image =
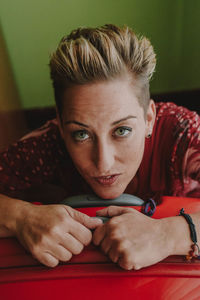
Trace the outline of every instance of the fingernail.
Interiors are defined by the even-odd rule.
[[[95,219],[96,222],[100,224],[104,223],[103,222],[103,220],[101,218],[97,217],[93,217],[91,218]]]
[[[109,217],[97,216],[96,218],[102,221],[102,223],[106,223],[110,218]]]

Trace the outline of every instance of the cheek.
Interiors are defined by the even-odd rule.
[[[123,156],[126,160],[126,164],[130,166],[129,167],[133,166],[136,168],[138,168],[141,161],[143,157],[145,141],[145,139],[143,136],[139,135],[138,136],[134,136],[134,137],[131,142],[124,147]]]
[[[84,149],[81,147],[79,147],[75,144],[71,142],[65,141],[66,148],[75,166],[79,171],[88,169],[89,168],[90,156],[89,151],[87,151],[87,149],[82,150]]]

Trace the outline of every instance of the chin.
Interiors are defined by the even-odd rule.
[[[105,188],[101,190],[97,189],[99,190],[95,190],[94,188],[94,191],[98,197],[99,197],[106,200],[107,199],[114,199],[119,197],[124,191],[125,190],[121,191],[120,190],[116,191],[113,191],[111,188],[110,190]]]

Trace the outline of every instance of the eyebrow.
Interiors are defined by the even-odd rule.
[[[112,123],[111,125],[115,125],[122,122],[123,121],[125,121],[129,119],[134,118],[135,120],[136,116],[135,116],[130,115],[126,117]]]
[[[84,127],[89,128],[89,126],[80,122],[73,120],[68,121],[64,122],[64,125],[72,124],[76,124]]]
[[[84,127],[89,128],[89,126],[83,123],[79,122],[75,120],[71,120],[64,122],[65,125],[72,124],[76,124]],[[111,124],[112,126],[120,123],[123,121],[125,121],[129,119],[134,118],[134,119],[138,117],[130,115],[114,122]]]

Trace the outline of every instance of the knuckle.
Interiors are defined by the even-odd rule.
[[[114,227],[115,228],[117,226],[118,222],[117,217],[114,217],[110,219],[107,224],[108,224],[109,227]]]
[[[114,208],[115,210],[115,206],[114,205],[110,205],[109,207],[108,205],[107,212],[109,216],[112,212]]]
[[[65,218],[66,216],[66,208],[65,210],[63,205],[56,205],[55,207],[55,211],[60,218]]]
[[[130,260],[126,259],[125,259],[121,261],[120,264],[121,267],[126,270],[130,270],[133,269],[133,264]]]
[[[65,222],[66,222],[66,221],[69,217],[65,215],[67,214],[63,211],[59,213],[59,223],[61,223],[61,224]]]
[[[116,255],[112,253],[110,253],[109,256],[111,260],[115,263],[116,263],[118,259],[118,255]]]
[[[62,207],[66,210],[68,211],[66,212],[73,212],[74,211],[70,206],[66,205],[61,205],[61,207]]]
[[[92,233],[89,229],[86,233],[85,231],[84,240],[84,244],[85,246],[89,245],[90,241],[91,243],[92,237]]]
[[[64,205],[55,205],[54,207],[58,213],[63,213],[64,209]]]
[[[118,262],[120,266],[121,267],[126,270],[131,270],[136,267],[138,266],[139,267],[136,257],[133,255],[132,254],[130,251],[126,251],[125,253],[119,255],[120,257],[119,261]]]
[[[119,262],[119,264],[122,268],[126,270],[130,270],[135,269],[133,270],[138,270],[142,268],[141,264],[137,261],[137,259],[132,258],[131,255],[124,255],[124,258],[120,260],[122,261]]]
[[[53,267],[52,268],[58,265],[59,261],[59,260],[55,258],[50,256],[43,252],[41,248],[37,246],[35,246],[32,250],[32,254],[34,258],[35,258],[43,264],[49,267]]]
[[[60,254],[59,259],[61,261],[66,262],[70,260],[72,256],[72,253],[68,251],[67,251],[64,253]]]
[[[33,245],[33,246],[28,249],[31,251],[31,252],[33,256],[33,257],[37,258],[39,255],[40,251],[40,247],[36,245]]]
[[[115,227],[113,228],[108,228],[107,232],[110,240],[118,247],[119,246],[125,244],[125,242],[123,234],[120,228],[119,227]]]
[[[127,263],[126,265],[125,263],[124,269],[127,270],[132,270],[132,265]]]
[[[47,266],[52,268],[56,267],[59,263],[59,260],[55,258],[53,259],[49,259],[49,257],[44,256],[41,262]]]
[[[77,211],[71,207],[67,205],[63,205],[63,207],[65,211],[65,217],[67,212],[68,216],[72,217],[70,218],[75,218],[75,215],[79,212]]]
[[[127,253],[126,249],[123,248],[120,243],[119,243],[115,245],[116,252],[117,252],[119,256],[126,256],[127,254]]]
[[[123,223],[123,221],[121,217],[122,216],[116,216],[118,217],[114,217],[110,219],[106,225],[108,231],[116,234],[117,235],[121,235],[122,233],[127,231],[127,229]]]
[[[117,224],[112,221],[113,222],[109,221],[109,223],[105,225],[107,227],[105,228],[107,233],[108,233],[110,237],[115,238],[119,237],[118,236],[118,232],[119,230]]]
[[[92,238],[93,243],[97,246],[99,243],[98,233],[95,229],[95,233],[94,231]]]
[[[59,263],[59,261],[57,260],[53,260],[55,261],[47,261],[46,265],[52,268],[56,267]]]
[[[42,251],[43,253],[43,250],[45,246],[45,244],[42,244],[42,242],[35,244],[33,244],[29,249],[34,257],[38,259],[39,256],[40,258]]]
[[[117,244],[118,246],[120,242],[121,244],[121,237],[119,231],[120,230],[114,229],[110,232],[109,238],[110,236],[110,240],[111,240]]]
[[[69,222],[70,222],[70,221],[72,217],[69,211],[64,208],[66,207],[62,206],[61,207],[57,207],[56,210],[56,214],[55,214],[57,218],[57,222],[55,223],[61,224],[65,224]]]
[[[121,240],[119,244],[118,245],[118,251],[122,254],[128,254],[128,252],[130,249],[130,242],[126,240]]]
[[[55,225],[50,228],[49,229],[49,234],[54,237],[58,235],[59,230],[58,225]]]
[[[72,254],[73,253],[70,252],[66,253],[66,254],[63,261],[68,261],[72,258]]]
[[[75,248],[73,252],[74,255],[77,255],[81,253],[83,249],[83,245],[79,245],[81,246]]]

